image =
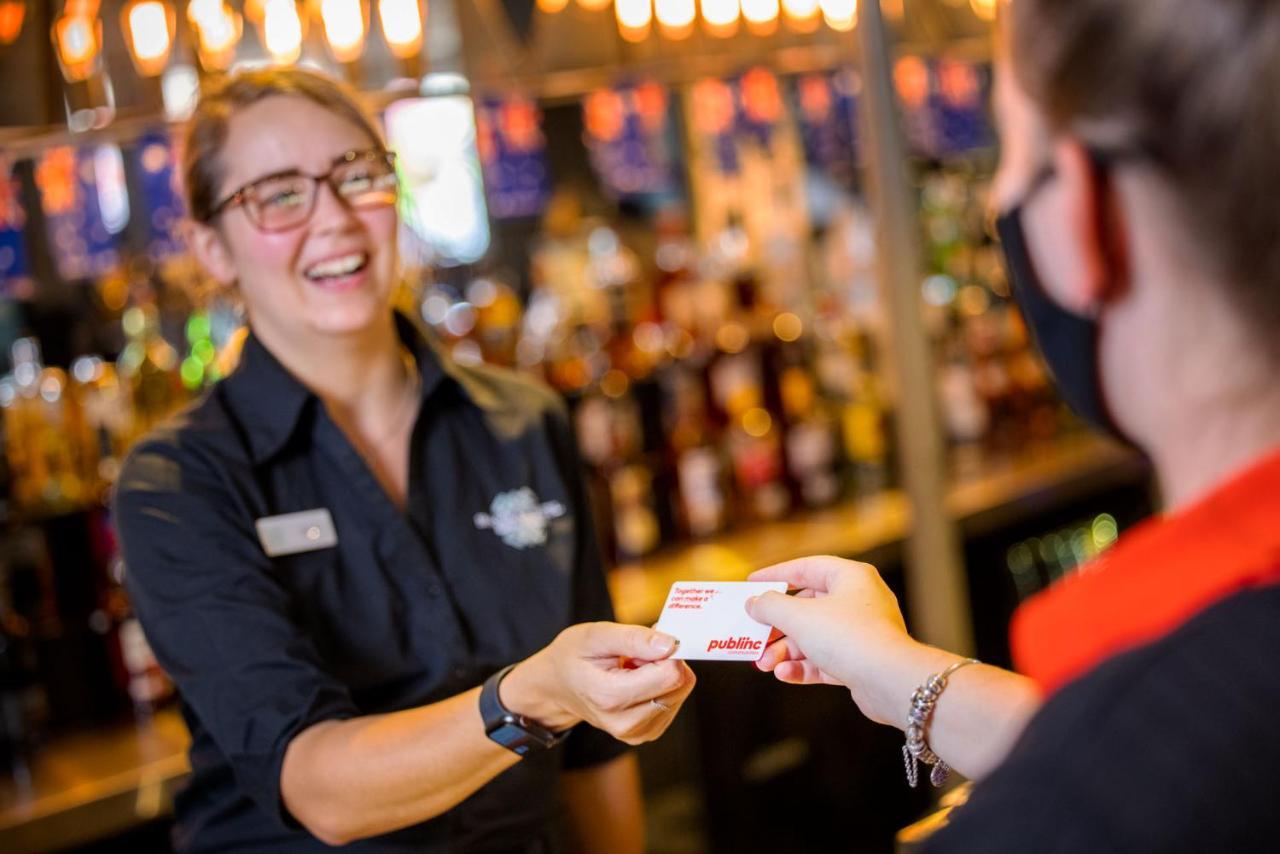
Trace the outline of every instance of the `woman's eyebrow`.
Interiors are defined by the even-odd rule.
[[[300,169],[295,167],[271,172],[252,179],[240,185],[244,188],[254,185],[263,181],[279,178],[300,176],[304,174]]]

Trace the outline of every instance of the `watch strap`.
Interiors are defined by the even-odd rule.
[[[479,709],[488,738],[522,756],[532,752],[552,749],[567,737],[569,731],[557,734],[533,720],[509,710],[502,704],[499,693],[499,687],[502,681],[516,665],[512,664],[502,668],[487,679],[482,688],[479,703]]]

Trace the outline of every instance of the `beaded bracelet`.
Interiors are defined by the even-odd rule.
[[[911,788],[916,788],[918,783],[918,763],[933,767],[929,777],[934,788],[942,786],[949,774],[950,768],[927,744],[927,729],[939,697],[946,688],[949,677],[962,668],[979,662],[975,659],[965,659],[951,665],[943,671],[931,676],[913,692],[906,731],[906,742],[902,749],[907,781]]]

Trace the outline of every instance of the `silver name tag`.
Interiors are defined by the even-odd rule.
[[[271,557],[287,555],[330,548],[338,544],[338,540],[332,517],[328,509],[321,508],[263,518],[256,521],[255,526],[265,553]]]

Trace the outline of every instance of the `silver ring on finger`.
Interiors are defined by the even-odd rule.
[[[650,700],[651,704],[665,711],[671,711],[672,707],[668,704],[658,699],[655,698]]]

